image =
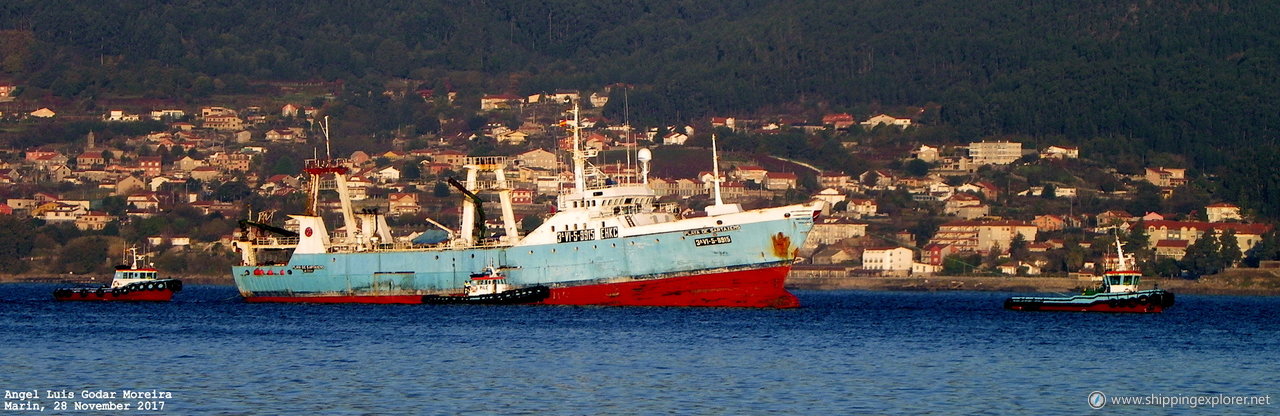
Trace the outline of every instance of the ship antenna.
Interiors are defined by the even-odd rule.
[[[321,127],[325,138],[326,155],[326,159],[332,159],[331,153],[330,140],[329,120],[329,116],[327,114],[324,119],[324,122]]]
[[[573,101],[573,113],[574,117],[573,134],[573,154],[575,185],[576,191],[581,193],[581,196],[585,199],[586,194],[585,177],[585,153],[581,148],[579,110],[578,103]]]
[[[627,159],[627,169],[634,172],[634,166],[631,159],[631,152],[636,151],[631,133],[631,127],[629,123],[629,88],[624,85],[624,125],[623,130],[624,138],[627,148],[625,152]]]

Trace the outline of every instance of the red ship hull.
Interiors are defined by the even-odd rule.
[[[798,299],[783,288],[790,266],[780,266],[769,268],[620,283],[557,288],[552,289],[551,296],[539,303],[545,304],[568,305],[646,306],[695,306],[718,307],[792,308],[800,306]]]
[[[792,308],[800,306],[798,299],[783,288],[790,266],[779,266],[767,268],[627,282],[552,288],[550,296],[537,304],[562,305],[650,306],[742,307],[765,308]],[[245,295],[246,302],[409,304],[422,304],[422,295],[367,295],[259,296]]]

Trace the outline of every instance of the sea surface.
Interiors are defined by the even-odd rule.
[[[790,310],[619,307],[246,304],[231,287],[190,285],[169,304],[54,303],[51,284],[0,284],[0,388],[10,393],[37,390],[45,414],[118,414],[122,412],[54,410],[55,402],[122,402],[164,401],[164,410],[126,413],[248,415],[271,414],[646,414],[816,414],[1280,414],[1280,300],[1272,297],[1182,296],[1164,313],[1151,315],[1005,311],[1001,306],[1008,293],[820,291],[796,292],[804,307]],[[1095,390],[1108,396],[1274,396],[1270,405],[1174,407],[1109,404],[1093,410],[1087,398]],[[152,392],[172,398],[124,400],[123,390]],[[83,399],[84,391],[115,393],[118,399]],[[47,399],[47,390],[72,392],[75,399]]]

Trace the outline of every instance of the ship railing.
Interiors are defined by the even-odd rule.
[[[450,242],[429,245],[398,241],[393,243],[382,243],[374,245],[359,245],[337,244],[330,246],[327,251],[331,253],[346,253],[380,251],[439,251],[453,249],[490,248],[509,247],[511,244],[498,241],[487,241],[480,243],[463,246],[457,246]]]
[[[299,237],[263,237],[261,238],[256,238],[252,241],[254,245],[263,246],[279,246],[292,245],[296,246],[299,242]]]
[[[483,170],[492,170],[505,167],[507,163],[507,158],[504,156],[479,156],[477,157],[467,157],[463,160],[465,165],[471,165]]]
[[[679,212],[679,204],[675,203],[663,203],[657,204],[655,206],[654,212],[677,213]]]
[[[631,205],[617,205],[619,206],[607,207],[601,207],[599,211],[592,211],[589,216],[592,218],[599,218],[620,215],[631,215],[645,213],[646,211],[643,206]]]
[[[349,160],[345,158],[334,158],[330,159],[306,159],[303,166],[308,169],[325,168],[333,168],[350,166]]]

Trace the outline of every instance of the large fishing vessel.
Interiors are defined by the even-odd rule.
[[[472,275],[499,268],[511,290],[543,287],[550,293],[527,302],[540,304],[593,305],[767,307],[786,308],[800,305],[796,297],[783,288],[785,279],[813,225],[820,202],[751,210],[721,201],[718,160],[713,147],[713,204],[697,215],[682,214],[674,204],[661,204],[647,182],[652,153],[644,148],[635,153],[641,172],[633,178],[611,177],[588,162],[597,152],[582,147],[575,109],[572,131],[572,184],[565,184],[558,196],[554,213],[539,227],[525,235],[518,233],[505,170],[510,167],[504,157],[469,157],[465,163],[465,184],[450,180],[463,194],[460,224],[457,231],[428,219],[437,228],[408,241],[391,236],[385,217],[376,210],[355,210],[347,189],[347,175],[353,167],[348,160],[327,157],[307,160],[304,169],[309,177],[309,204],[305,213],[290,216],[297,228],[268,225],[263,221],[244,221],[236,246],[243,260],[231,270],[240,293],[249,302],[421,303],[447,296],[467,296]],[[337,192],[343,225],[340,232],[331,233],[318,209],[321,190]],[[482,192],[496,193],[501,211],[501,230],[491,234],[484,227]]]

